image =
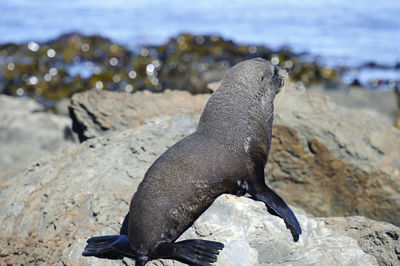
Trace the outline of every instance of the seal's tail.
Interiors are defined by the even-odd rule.
[[[93,237],[87,240],[87,244],[82,254],[84,256],[94,256],[99,258],[116,259],[121,259],[127,257],[133,258],[136,256],[130,246],[130,242],[127,235],[109,235],[107,236],[99,236]]]

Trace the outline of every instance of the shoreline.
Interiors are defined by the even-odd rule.
[[[338,77],[339,73],[333,69],[320,66],[316,61],[309,62],[302,60],[301,56],[285,48],[276,51],[264,46],[240,45],[216,35],[193,35],[185,33],[171,38],[165,43],[157,46],[151,45],[142,46],[139,51],[132,51],[126,47],[101,36],[87,36],[75,33],[62,35],[53,41],[42,43],[31,42],[20,45],[12,44],[0,46],[0,73],[3,77],[0,81],[0,92],[4,94],[21,96],[25,95],[35,98],[53,100],[71,96],[73,93],[93,88],[132,92],[139,90],[161,91],[168,89],[187,90],[194,94],[199,93],[207,93],[206,84],[220,80],[228,68],[241,61],[256,57],[262,57],[276,64],[290,69],[291,77],[294,81],[300,81],[307,85],[319,82],[328,82]]]
[[[241,61],[255,57],[265,58],[276,64],[290,69],[290,78],[297,88],[311,91],[318,89],[331,97],[339,104],[372,109],[385,116],[385,121],[396,121],[399,111],[395,107],[396,96],[393,97],[393,91],[400,90],[400,80],[393,79],[389,80],[376,79],[366,84],[365,77],[358,79],[354,72],[360,76],[365,71],[375,70],[388,72],[400,70],[400,63],[392,67],[372,63],[364,64],[358,68],[342,67],[330,68],[318,63],[317,57],[304,53],[296,53],[284,46],[279,50],[271,50],[270,47],[239,44],[216,35],[195,35],[184,33],[171,38],[162,45],[145,45],[134,51],[99,35],[88,36],[77,33],[68,33],[48,42],[38,43],[32,41],[28,43],[0,45],[0,93],[13,96],[30,97],[49,109],[55,111],[59,102],[63,105],[63,99],[69,98],[75,93],[92,89],[131,92],[146,90],[154,92],[161,92],[168,89],[177,90],[186,90],[194,94],[211,92],[207,85],[222,79],[226,69]],[[316,60],[312,61],[303,60],[307,56]],[[349,72],[353,72],[353,80],[349,80]]]

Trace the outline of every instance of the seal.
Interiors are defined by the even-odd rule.
[[[180,235],[210,206],[217,197],[224,193],[228,193],[241,196],[248,192],[255,200],[263,201],[269,210],[284,219],[296,242],[302,231],[297,219],[284,200],[265,184],[264,171],[271,144],[274,103],[275,95],[279,92],[287,76],[286,71],[261,58],[257,58],[241,62],[228,70],[220,86],[209,99],[200,118],[197,130],[168,149],[151,165],[131,200],[129,212],[126,216],[119,235],[91,237],[82,255],[113,259],[128,257],[136,259],[136,265],[144,265],[149,261],[155,259],[172,259],[192,265],[209,265],[217,260],[217,256],[224,245],[218,242],[195,239],[175,242]]]

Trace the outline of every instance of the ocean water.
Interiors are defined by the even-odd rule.
[[[154,0],[90,0],[86,1],[76,0],[0,0],[0,43],[50,40],[64,33],[77,32],[88,34],[99,34],[115,41],[132,47],[142,44],[158,44],[164,42],[170,37],[182,32],[201,34],[217,34],[240,43],[261,44],[274,48],[287,45],[297,52],[308,52],[318,57],[321,63],[332,66],[342,65],[351,66],[359,66],[369,62],[374,62],[381,65],[392,66],[400,62],[400,1],[392,0],[303,0],[255,1],[233,0],[209,0],[195,1],[173,0],[168,1]]]

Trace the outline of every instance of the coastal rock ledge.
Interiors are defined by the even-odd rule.
[[[135,129],[127,129],[89,140],[78,146],[72,146],[40,160],[29,167],[21,174],[3,185],[0,189],[0,256],[4,264],[24,264],[28,263],[62,265],[117,265],[132,264],[133,260],[115,261],[102,260],[95,258],[87,258],[80,256],[87,238],[95,235],[116,234],[128,209],[130,199],[148,167],[164,150],[183,137],[194,131],[195,125],[192,120],[179,116],[160,116]],[[321,221],[311,217],[300,209],[294,208],[303,229],[299,242],[293,242],[292,236],[281,219],[268,213],[264,205],[247,198],[228,195],[222,195],[215,202],[180,238],[198,238],[220,241],[225,244],[225,249],[221,252],[216,265],[335,265],[339,262],[343,265],[378,265],[376,258],[362,250],[354,239],[330,228],[325,221]],[[152,261],[149,265],[180,265],[174,261]],[[397,233],[399,229],[393,225]]]
[[[360,215],[376,220],[384,221],[400,226],[400,131],[369,115],[365,110],[349,109],[336,105],[330,98],[319,93],[309,93],[299,94],[296,90],[287,89],[285,94],[279,93],[275,103],[275,117],[271,150],[268,163],[265,172],[267,183],[286,199],[293,204],[316,216],[345,216]],[[168,91],[159,94],[144,92],[132,94],[122,94],[110,92],[100,92],[95,90],[73,95],[70,111],[75,125],[80,125],[78,132],[84,139],[103,135],[115,130],[138,127],[147,119],[164,114],[174,115],[183,114],[191,118],[197,123],[201,112],[209,96],[205,95],[191,96],[188,92]]]
[[[1,153],[0,160],[0,187],[5,180],[11,179],[24,169],[29,164],[41,157],[51,153],[62,147],[71,145],[75,142],[70,128],[72,120],[67,117],[48,113],[43,106],[39,104],[32,99],[26,98],[20,98],[3,95],[0,95],[0,149]]]

